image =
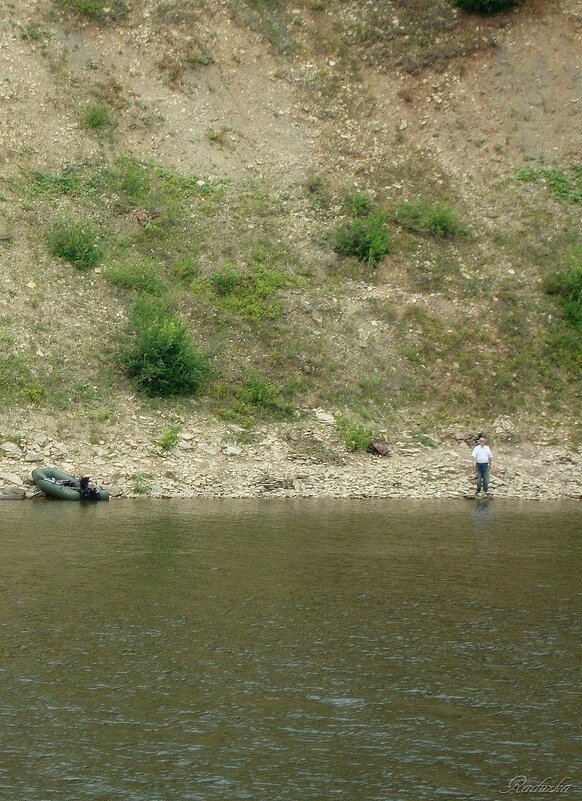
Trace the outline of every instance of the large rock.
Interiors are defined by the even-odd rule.
[[[4,451],[7,454],[17,456],[22,456],[22,451],[20,447],[16,443],[8,441],[1,444],[0,446],[0,450]]]
[[[28,450],[26,453],[24,458],[26,462],[32,463],[33,462],[40,462],[44,460],[44,456],[41,452],[32,450]]]
[[[315,415],[318,421],[328,425],[332,425],[335,423],[335,419],[334,415],[330,412],[320,409],[315,409]]]
[[[375,439],[370,442],[370,444],[368,447],[368,451],[373,454],[385,457],[390,456],[391,452],[387,442],[381,440]]]

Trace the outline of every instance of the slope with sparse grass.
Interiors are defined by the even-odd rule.
[[[190,1],[20,0],[4,7],[2,108],[0,186],[1,310],[0,317],[0,402],[4,408],[75,409],[82,418],[136,397],[146,414],[161,408],[253,424],[259,420],[297,419],[314,407],[332,408],[343,417],[345,431],[394,430],[406,420],[431,428],[486,423],[501,414],[514,415],[530,426],[553,424],[573,434],[578,400],[581,167],[576,157],[582,99],[568,62],[577,59],[582,13],[576,3],[531,1],[505,13],[474,17],[444,1],[375,4],[338,0],[329,3],[231,0],[220,6]],[[135,310],[148,305],[167,312],[140,328]],[[526,107],[529,74],[537,75],[539,100]],[[550,58],[554,69],[544,77],[541,63]],[[524,36],[538,47],[537,62]]]

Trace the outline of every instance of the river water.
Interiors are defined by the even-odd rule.
[[[0,504],[0,800],[5,801],[204,801],[250,799],[257,801],[388,801],[430,799],[496,799],[520,774],[532,782],[567,780],[573,798],[582,786],[579,716],[581,516],[579,504],[447,501],[140,501],[90,505],[37,501]]]

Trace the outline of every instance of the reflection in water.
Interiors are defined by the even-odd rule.
[[[578,689],[579,530],[577,505],[429,502],[241,502],[155,503],[141,500],[86,508],[55,503],[14,504],[2,509],[0,645],[0,797],[16,801],[107,799],[130,801],[249,799],[260,801],[336,798],[348,801],[451,798],[493,799],[513,776],[580,776],[574,703]]]
[[[475,533],[483,537],[488,534],[493,518],[491,501],[482,501],[478,500],[474,502],[473,519],[474,529]]]

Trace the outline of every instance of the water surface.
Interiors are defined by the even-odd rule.
[[[12,801],[111,799],[122,801],[306,800],[493,799],[520,773],[536,780],[567,777],[580,788],[579,672],[580,614],[580,508],[579,504],[441,501],[138,501],[90,505],[53,502],[3,503],[0,512],[0,798]]]

